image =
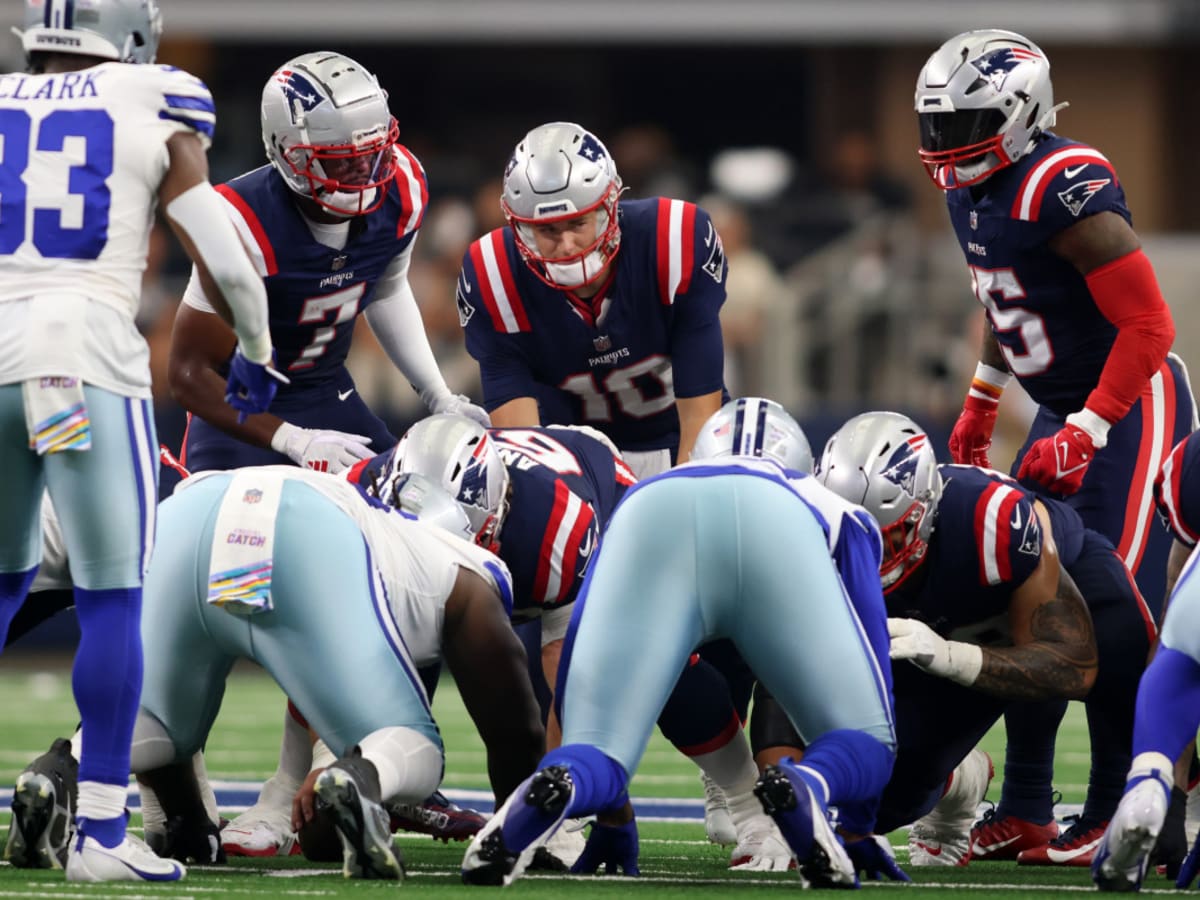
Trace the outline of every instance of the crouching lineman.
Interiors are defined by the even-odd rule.
[[[1133,739],[1133,757],[1124,793],[1092,863],[1092,878],[1101,891],[1137,891],[1141,886],[1155,842],[1162,831],[1173,786],[1175,763],[1200,727],[1200,627],[1200,584],[1196,577],[1197,556],[1194,551],[1200,531],[1200,431],[1178,443],[1165,462],[1153,488],[1159,508],[1175,535],[1167,572],[1171,592],[1156,653],[1139,684]],[[1188,888],[1200,870],[1200,837],[1178,873],[1177,888]]]
[[[134,736],[132,766],[157,794],[167,816],[197,820],[205,814],[197,792],[184,791],[173,778],[202,746],[218,711],[226,677],[237,658],[252,658],[270,673],[338,759],[315,779],[315,792],[331,809],[342,845],[347,877],[400,878],[402,873],[381,801],[420,802],[437,788],[443,768],[442,744],[417,669],[443,657],[488,748],[488,771],[500,801],[533,769],[544,740],[522,650],[507,621],[511,595],[509,574],[494,556],[447,532],[367,501],[358,488],[338,478],[288,467],[263,467],[191,477],[160,508],[159,545],[148,575],[144,627],[154,638],[146,658],[145,687]]]
[[[803,764],[784,763],[767,771],[753,790],[786,837],[804,878],[822,886],[855,886],[855,870],[828,822],[828,804],[876,798],[891,773],[894,744],[885,616],[877,572],[880,550],[878,530],[868,516],[828,492],[800,471],[811,466],[811,452],[801,429],[776,403],[744,398],[726,405],[704,424],[689,463],[633,486],[614,514],[578,598],[566,640],[556,697],[563,727],[563,746],[550,752],[470,844],[462,865],[467,883],[507,885],[522,874],[535,851],[570,816],[600,813],[584,857],[613,871],[637,874],[637,833],[626,789],[656,720],[690,654],[701,643],[721,636],[733,641],[809,741]],[[749,756],[740,771],[722,774],[734,789],[758,776]],[[835,672],[839,690],[826,688]]]
[[[880,575],[887,600],[892,659],[912,662],[894,669],[898,748],[894,774],[882,796],[877,818],[879,834],[910,823],[910,862],[914,865],[967,865],[977,834],[970,831],[991,776],[990,759],[975,745],[1014,700],[1086,699],[1094,762],[1080,821],[1046,849],[1085,864],[1120,795],[1104,774],[1121,761],[1099,755],[1102,747],[1119,747],[1127,763],[1135,687],[1154,634],[1153,623],[1125,568],[1104,536],[1084,528],[1075,511],[1061,502],[1031,496],[1010,478],[980,466],[938,466],[929,439],[913,421],[897,413],[871,412],[851,419],[828,440],[815,477],[843,498],[863,505],[881,525],[885,549]],[[849,832],[859,833],[858,810],[842,806],[840,824]],[[1094,843],[1075,847],[1092,830]]]

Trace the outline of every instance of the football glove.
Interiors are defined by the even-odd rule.
[[[464,395],[447,394],[433,401],[431,411],[435,414],[455,414],[464,416],[471,419],[486,428],[491,426],[490,416],[483,408],[473,403]]]
[[[618,826],[603,825],[596,821],[592,821],[587,842],[581,855],[569,870],[573,874],[593,874],[603,865],[605,874],[623,874],[627,876],[640,875],[638,866],[639,844],[636,820],[632,818],[628,823]]]
[[[261,364],[253,362],[244,356],[239,345],[231,360],[226,387],[225,401],[238,412],[238,424],[244,423],[248,415],[266,412],[280,385],[290,383],[287,377],[273,368],[274,356],[271,364]]]
[[[907,660],[928,673],[968,686],[974,683],[982,667],[982,648],[974,644],[947,640],[941,637],[926,624],[917,620],[905,618],[887,618],[890,641],[889,657],[894,660]]]
[[[1048,490],[1064,496],[1074,494],[1080,488],[1088,467],[1094,458],[1097,448],[1088,432],[1075,425],[1067,424],[1053,436],[1035,441],[1029,448],[1024,457],[1017,473],[1018,480],[1031,481]]]
[[[372,441],[371,437],[330,430],[306,429],[284,422],[279,426],[271,440],[272,449],[287,456],[300,466],[333,474],[337,474],[374,454],[368,446]]]
[[[1198,834],[1197,839],[1181,865],[1175,884],[1178,889],[1189,889],[1200,872],[1200,834]]]
[[[844,843],[845,849],[855,867],[856,873],[864,880],[880,881],[884,879],[901,882],[911,882],[911,878],[902,870],[896,861],[891,847],[885,837],[880,835],[870,835],[862,839]]]
[[[999,401],[969,394],[964,403],[963,409],[954,426],[948,444],[953,463],[991,468],[988,452],[992,442],[992,435],[996,421]]]

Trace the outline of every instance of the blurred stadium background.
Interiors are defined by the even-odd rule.
[[[428,331],[452,389],[478,396],[478,374],[462,343],[452,294],[462,254],[471,239],[501,224],[499,178],[512,146],[531,127],[554,118],[579,121],[606,141],[632,196],[670,195],[699,202],[715,214],[732,263],[725,314],[729,389],[778,398],[804,423],[816,449],[846,416],[870,408],[902,408],[944,443],[974,367],[982,321],[939,194],[917,160],[913,86],[922,62],[947,36],[972,27],[1011,27],[1038,42],[1051,59],[1056,99],[1071,101],[1059,118],[1059,132],[1096,146],[1113,161],[1177,322],[1176,350],[1190,363],[1200,324],[1194,295],[1200,282],[1200,178],[1192,177],[1200,124],[1192,81],[1200,34],[1200,0],[740,0],[251,0],[160,0],[167,26],[158,61],[182,66],[207,81],[218,104],[217,137],[210,157],[214,182],[263,163],[257,102],[265,78],[291,55],[314,49],[336,49],[355,57],[380,76],[405,142],[427,167],[431,200],[412,276]],[[160,440],[177,449],[185,417],[165,389],[165,362],[173,316],[188,273],[182,253],[159,234],[146,280],[142,325],[151,343]],[[351,365],[363,397],[400,433],[424,408],[362,327]],[[1032,410],[1014,385],[1006,393],[992,462],[1006,469]],[[24,67],[18,40],[0,40],[0,65],[8,72]],[[27,638],[26,647],[69,639],[69,624]],[[21,5],[9,1],[0,10],[0,26],[20,26]]]

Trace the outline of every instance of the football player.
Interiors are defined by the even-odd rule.
[[[521,648],[507,622],[512,594],[507,571],[493,555],[446,531],[364,498],[361,490],[341,479],[288,466],[251,468],[192,476],[160,508],[160,545],[148,572],[144,629],[156,639],[146,659],[146,685],[134,734],[133,769],[149,779],[168,816],[203,816],[202,804],[180,805],[179,790],[158,767],[191,771],[193,754],[201,748],[218,711],[226,677],[237,658],[253,659],[269,672],[337,758],[314,779],[315,794],[329,807],[343,846],[344,870],[347,877],[400,878],[383,799],[418,802],[435,790],[444,766],[441,742],[417,669],[444,657],[488,751],[488,773],[500,801],[533,769],[544,739]],[[300,803],[298,827],[312,817],[312,804]],[[198,576],[195,560],[206,560]]]
[[[1089,527],[1112,541],[1157,618],[1165,598],[1163,578],[1171,537],[1153,514],[1152,484],[1169,448],[1195,427],[1194,404],[1185,369],[1170,350],[1175,334],[1172,318],[1135,232],[1115,166],[1098,150],[1049,131],[1064,103],[1055,104],[1047,56],[1031,40],[1009,31],[981,30],[953,36],[928,59],[917,80],[915,104],[920,130],[922,162],[935,185],[945,192],[951,222],[968,265],[975,294],[988,316],[980,361],[949,443],[954,462],[989,467],[988,452],[1000,394],[1013,376],[1039,405],[1034,424],[1011,469],[1027,486],[1067,499]],[[1006,714],[1008,741],[1000,814],[991,836],[1001,859],[1043,843],[1038,824],[1050,815],[1053,734],[1061,718],[1061,706],[1026,705]]]
[[[1194,622],[1200,601],[1195,574],[1197,557],[1194,551],[1200,531],[1200,441],[1195,432],[1174,448],[1155,481],[1155,498],[1175,537],[1167,579],[1172,591],[1163,622],[1159,646],[1138,687],[1132,761],[1123,796],[1092,862],[1092,878],[1102,891],[1139,890],[1157,839],[1164,829],[1173,792],[1175,762],[1195,737],[1200,718],[1195,700],[1200,684],[1200,655]],[[1200,839],[1178,873],[1177,888],[1189,888],[1200,870]]]
[[[895,773],[883,795],[877,830],[882,834],[910,822],[910,861],[915,865],[963,865],[992,840],[985,823],[971,831],[989,780],[986,757],[971,750],[1012,702],[1048,699],[1085,699],[1093,758],[1086,802],[1079,820],[1059,837],[1051,814],[1043,843],[1048,862],[1085,866],[1120,795],[1110,775],[1123,761],[1127,769],[1136,684],[1155,633],[1154,623],[1127,570],[1105,537],[1083,526],[1077,513],[1065,503],[1032,495],[1009,477],[982,467],[937,464],[928,436],[909,418],[895,413],[873,412],[850,419],[828,440],[815,477],[846,500],[863,505],[880,523],[885,546],[880,575],[887,603],[892,659],[912,662],[894,669],[898,747]],[[842,809],[842,826],[858,834],[858,812]],[[964,782],[957,787],[946,780],[953,773]]]
[[[0,448],[10,480],[0,499],[0,644],[34,579],[43,549],[39,513],[45,489],[54,500],[71,553],[81,636],[73,671],[74,694],[90,738],[78,771],[77,841],[45,860],[72,881],[178,880],[184,868],[157,858],[126,837],[125,795],[129,772],[130,738],[142,682],[142,648],[139,633],[143,578],[153,545],[158,472],[146,344],[135,326],[149,230],[158,205],[206,281],[229,337],[227,375],[214,383],[215,402],[233,418],[266,409],[278,383],[268,369],[272,358],[265,293],[209,182],[206,155],[216,117],[207,86],[181,69],[152,65],[163,25],[155,0],[97,0],[85,9],[65,0],[27,0],[21,36],[29,71],[0,77],[0,131],[3,135],[4,218],[0,224],[0,302],[4,309],[0,340]]]
[[[356,61],[335,52],[312,52],[291,59],[268,78],[262,94],[262,135],[269,163],[218,187],[227,213],[237,227],[266,286],[279,367],[290,379],[268,414],[239,419],[220,404],[220,375],[227,367],[233,345],[233,334],[213,313],[206,285],[193,273],[176,318],[169,361],[170,389],[191,415],[180,461],[193,471],[290,462],[335,473],[394,444],[395,440],[360,398],[345,365],[355,321],[361,312],[387,354],[434,412],[460,412],[487,424],[486,412],[448,390],[433,356],[407,275],[416,236],[426,208],[427,186],[421,163],[398,140],[398,128],[377,79]]]
[[[658,716],[685,662],[698,645],[717,636],[732,639],[810,743],[802,764],[785,762],[759,777],[748,747],[737,764],[710,773],[729,797],[735,818],[764,810],[775,819],[808,882],[827,887],[857,885],[854,868],[828,822],[827,806],[877,797],[891,771],[894,743],[885,615],[877,572],[880,550],[878,527],[863,511],[841,501],[800,471],[812,463],[804,432],[776,403],[749,397],[726,405],[702,427],[689,463],[632,487],[611,520],[575,605],[558,680],[563,739],[472,841],[462,863],[466,883],[509,884],[522,874],[534,852],[570,815],[600,814],[576,870],[637,873],[637,831],[626,789]],[[838,691],[826,689],[829,672],[838,672]],[[797,590],[796,572],[804,572],[804,586]]]

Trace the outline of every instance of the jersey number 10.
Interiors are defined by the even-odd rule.
[[[113,171],[114,127],[107,111],[97,110],[56,110],[40,121],[32,151],[59,153],[67,150],[67,138],[83,138],[84,161],[67,169],[66,193],[82,197],[81,223],[78,227],[63,226],[64,208],[33,208],[31,227],[33,245],[44,258],[95,260],[107,244],[111,194],[106,182]],[[26,241],[28,188],[25,177],[30,164],[32,124],[31,116],[23,109],[0,109],[0,254],[13,254]]]

